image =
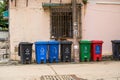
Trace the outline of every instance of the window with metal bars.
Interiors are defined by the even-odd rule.
[[[73,37],[73,33],[72,18],[72,9],[69,7],[55,7],[51,8],[51,39],[53,37],[58,39],[59,38],[72,38]]]

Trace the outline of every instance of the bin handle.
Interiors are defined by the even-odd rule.
[[[49,44],[47,47],[47,52],[49,55]]]

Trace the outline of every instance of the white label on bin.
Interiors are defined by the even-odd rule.
[[[68,58],[68,56],[65,57]]]
[[[29,60],[28,56],[26,59],[27,60]]]

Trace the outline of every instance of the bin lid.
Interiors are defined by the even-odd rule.
[[[25,44],[29,45],[32,45],[34,43],[26,42],[21,42],[18,44],[23,45],[27,45]]]
[[[101,40],[93,40],[90,42],[95,43],[103,43],[103,41]]]
[[[115,43],[120,43],[120,40],[113,40],[110,42]]]
[[[87,40],[80,40],[80,43],[91,43],[91,41]]]
[[[61,41],[60,44],[72,44],[72,41]]]
[[[35,44],[48,44],[48,41],[36,41]]]
[[[52,40],[47,43],[51,44],[59,44],[59,41],[53,40]]]

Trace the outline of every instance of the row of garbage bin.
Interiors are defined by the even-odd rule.
[[[39,64],[42,62],[46,63],[47,62],[47,58],[48,56],[48,60],[51,64],[53,61],[58,62],[59,60],[59,44],[61,44],[61,49],[60,47],[61,51],[60,49],[61,53],[61,61],[65,62],[66,61],[71,61],[71,48],[72,42],[70,41],[60,41],[62,42],[51,40],[53,41],[41,41],[35,42],[35,48],[36,62]],[[26,63],[31,63],[32,53],[32,47],[33,43],[24,42],[20,42],[22,43],[19,43],[19,48],[18,46],[19,50],[19,56],[21,56],[21,61],[23,64]]]
[[[58,42],[60,41],[56,41],[52,40],[54,41],[41,41],[35,42],[35,51],[36,57],[36,61],[39,65],[42,62],[46,63],[48,58],[48,60],[51,64],[53,61],[58,62],[59,60],[59,52],[60,50],[61,61],[64,62],[69,61],[70,63],[71,59],[71,50],[72,42],[70,41],[64,41]],[[102,60],[102,47],[103,41],[97,40],[87,41],[89,40],[82,40],[79,42],[80,46],[80,57],[79,55],[80,61],[88,61],[92,60],[94,61],[98,60]],[[19,52],[18,52],[21,57],[21,61],[23,64],[26,63],[31,63],[32,57],[32,47],[33,43],[25,42],[21,42],[20,44],[19,42],[19,47],[18,47]],[[120,54],[120,51],[119,51],[117,50],[118,46],[117,44],[120,43],[120,40],[119,42],[117,41],[112,41],[113,49],[113,55],[114,53],[113,57],[116,58],[117,55],[115,54],[119,54],[116,52],[119,52]],[[60,47],[59,49],[59,45],[60,43]],[[120,48],[118,49],[120,50]]]
[[[80,61],[88,61],[93,60],[94,61],[98,60],[102,60],[102,47],[103,41],[99,40],[95,40],[89,41],[85,40],[87,41],[83,40],[81,41],[80,42]]]

